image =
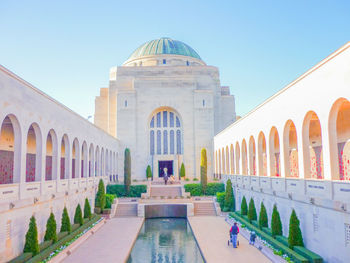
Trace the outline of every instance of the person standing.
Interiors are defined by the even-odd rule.
[[[167,172],[167,168],[164,168],[164,177],[165,185],[167,185],[168,177]]]
[[[237,225],[237,222],[235,222],[233,226],[232,226],[230,230],[230,234],[232,242],[234,248],[237,248],[237,236],[239,232],[239,229]]]
[[[256,235],[254,231],[253,230],[250,234],[250,239],[249,243],[250,245],[254,245],[255,243]]]

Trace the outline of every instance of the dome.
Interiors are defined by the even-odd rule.
[[[201,60],[200,56],[199,56],[195,50],[186,44],[180,41],[169,38],[164,37],[159,39],[153,40],[145,43],[135,50],[128,59],[127,61],[129,61],[141,58],[141,57],[159,55],[177,55],[186,56]]]

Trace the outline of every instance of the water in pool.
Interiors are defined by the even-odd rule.
[[[160,218],[158,219],[146,219],[141,229],[127,262],[130,263],[183,263],[199,263],[204,262],[202,256],[195,240],[191,229],[186,219],[182,218]]]

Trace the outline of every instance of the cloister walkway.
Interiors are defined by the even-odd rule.
[[[231,246],[227,246],[228,235],[230,227],[225,221],[223,217],[205,216],[200,216],[196,217],[189,217],[188,219],[198,243],[207,262],[212,263],[218,262],[223,263],[258,263],[272,262],[260,252],[257,248],[250,246],[247,240],[241,236],[238,237],[240,243],[239,247],[235,249]]]

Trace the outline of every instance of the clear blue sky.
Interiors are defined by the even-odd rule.
[[[350,1],[301,0],[249,1],[193,1],[189,0],[157,1],[70,1],[0,0],[0,63],[26,80],[83,116],[94,115],[94,97],[99,94],[99,87],[108,87],[108,76],[110,67],[122,64],[137,47],[146,41],[165,36],[182,41],[193,47],[207,64],[219,67],[221,76],[221,85],[228,85],[236,98],[236,111],[240,116],[245,114],[293,80],[308,69],[350,40]]]

